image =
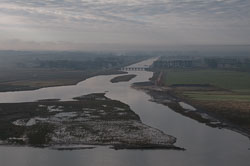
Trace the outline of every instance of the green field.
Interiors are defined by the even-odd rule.
[[[185,92],[184,95],[193,99],[198,100],[207,100],[224,101],[250,101],[250,95],[234,94],[226,94],[214,93],[214,94],[203,92]]]
[[[246,91],[250,92],[250,73],[244,72],[235,71],[215,70],[167,70],[165,73],[164,77],[164,81],[166,85],[181,84],[209,84],[217,87],[235,91],[248,92]]]

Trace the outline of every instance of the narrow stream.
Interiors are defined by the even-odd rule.
[[[64,100],[69,100],[74,97],[96,92],[107,92],[106,96],[113,99],[119,100],[127,104],[140,116],[143,123],[161,130],[168,134],[175,136],[178,139],[176,145],[187,149],[186,151],[164,150],[113,150],[106,147],[98,147],[94,149],[86,150],[64,151],[27,147],[18,147],[0,146],[0,166],[54,166],[58,165],[62,166],[66,166],[70,165],[79,166],[85,165],[90,166],[96,166],[100,165],[107,166],[148,166],[152,165],[163,166],[169,165],[174,166],[181,166],[185,165],[196,166],[223,166],[221,165],[233,166],[237,165],[244,166],[248,166],[250,162],[250,142],[248,138],[238,133],[225,129],[212,128],[189,118],[183,116],[160,104],[154,103],[149,101],[150,97],[146,93],[130,88],[130,85],[134,82],[139,82],[146,81],[152,76],[152,72],[142,71],[131,71],[129,73],[138,75],[129,82],[115,83],[113,84],[109,81],[115,76],[99,76],[88,79],[72,86],[66,86],[46,88],[32,91],[10,92],[0,93],[0,103],[26,102],[44,99],[58,98]],[[138,66],[150,65],[154,60],[148,60],[135,65]]]

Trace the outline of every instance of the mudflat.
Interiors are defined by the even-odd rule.
[[[104,93],[95,93],[74,98],[74,101],[41,100],[41,101],[26,103],[22,103],[0,104],[0,144],[5,145],[41,146],[62,149],[66,147],[72,149],[79,149],[83,145],[108,145],[116,149],[181,149],[174,146],[176,139],[172,136],[168,135],[161,131],[146,125],[142,123],[139,116],[131,110],[129,106],[121,102],[107,98]]]

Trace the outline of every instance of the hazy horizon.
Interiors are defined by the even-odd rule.
[[[83,47],[83,46],[79,44],[78,47],[70,47],[66,45],[61,46],[59,45],[51,45],[45,48],[42,48],[38,46],[34,45],[33,46],[32,48],[20,47],[19,48],[5,47],[5,49],[1,49],[1,45],[0,47],[0,51],[3,52],[10,51],[19,52],[88,52],[119,53],[140,52],[158,52],[179,51],[196,51],[201,52],[206,51],[211,52],[216,51],[214,52],[222,51],[231,52],[229,51],[238,52],[245,52],[250,53],[250,45],[174,45],[170,46],[170,45],[166,46],[140,45],[141,46],[135,45],[137,46],[127,45],[120,45],[104,44],[94,45],[88,44],[88,47]]]
[[[42,1],[22,0],[15,0],[11,1],[3,0],[0,3],[0,50],[77,50],[81,51],[118,50],[161,50],[165,47],[190,46],[201,45],[199,46],[219,45],[250,45],[250,1],[244,0],[181,0],[99,0],[95,1],[87,0],[46,0]]]

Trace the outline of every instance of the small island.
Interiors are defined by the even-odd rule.
[[[113,83],[123,82],[127,82],[136,77],[136,75],[132,74],[127,74],[129,75],[125,75],[114,77],[114,78],[109,81]]]
[[[41,101],[25,103],[10,103],[0,104],[0,144],[5,145],[20,145],[27,146],[48,147],[60,150],[90,148],[96,145],[105,145],[110,146],[115,149],[181,149],[173,145],[176,141],[175,137],[168,135],[161,131],[146,125],[142,123],[139,116],[131,110],[129,106],[121,102],[107,98],[104,93],[96,93],[77,97],[72,101],[41,100]]]

